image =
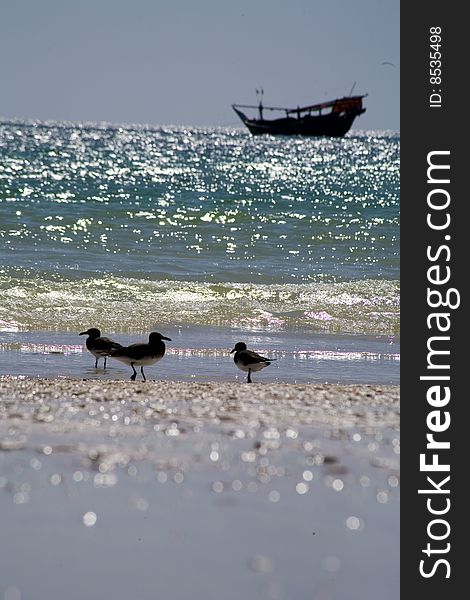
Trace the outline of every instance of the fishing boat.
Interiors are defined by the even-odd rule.
[[[338,98],[334,100],[308,106],[293,108],[284,108],[268,106],[264,106],[261,99],[258,105],[249,105],[233,104],[232,107],[242,121],[253,135],[269,134],[274,135],[330,136],[335,137],[342,137],[349,131],[356,117],[364,113],[363,100],[367,94]],[[265,111],[276,111],[285,112],[283,117],[271,119],[266,119],[264,115]],[[258,111],[258,117],[248,118],[241,109],[254,109]]]

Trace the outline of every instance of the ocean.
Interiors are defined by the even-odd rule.
[[[252,376],[255,382],[308,382],[399,383],[399,134],[392,132],[352,132],[342,139],[252,136],[246,130],[231,128],[194,128],[76,123],[1,121],[0,126],[0,375],[127,379],[131,369],[109,358],[107,371],[94,368],[94,358],[84,350],[84,338],[77,335],[92,326],[123,344],[146,340],[152,330],[171,337],[164,360],[146,369],[148,378],[182,380],[241,380],[245,375],[236,369],[229,353],[236,341],[245,341],[249,347],[276,359],[270,367]]]

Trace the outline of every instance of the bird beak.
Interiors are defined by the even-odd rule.
[[[78,334],[81,335],[79,336],[84,335],[88,334],[88,331],[85,331]]]
[[[236,351],[235,348],[231,350],[230,353],[231,354],[235,352]]]
[[[170,338],[162,336],[161,340],[162,339],[163,340],[172,341]]]

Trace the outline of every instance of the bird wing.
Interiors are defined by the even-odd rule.
[[[156,354],[154,350],[147,344],[135,343],[137,344],[132,344],[126,347],[122,347],[112,351],[111,356],[117,357],[122,356],[128,356],[136,360],[139,360],[148,356],[153,353]]]
[[[96,350],[106,351],[109,350],[109,351],[123,347],[122,345],[108,338],[104,337],[97,337],[93,342],[93,348]]]
[[[266,358],[252,351],[246,350],[238,353],[238,357],[242,364],[246,366],[250,364],[253,364],[270,362],[271,359]]]

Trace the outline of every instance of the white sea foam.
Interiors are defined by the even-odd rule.
[[[330,283],[292,284],[246,284],[224,283],[215,284],[185,281],[156,281],[109,276],[84,279],[58,278],[52,281],[42,277],[6,277],[0,275],[0,287],[3,301],[0,307],[0,322],[15,323],[16,330],[79,330],[89,323],[99,323],[103,329],[123,332],[148,331],[157,323],[160,327],[180,325],[218,326],[249,331],[284,331],[295,330],[363,334],[397,334],[399,330],[399,285],[397,281],[376,280]]]

